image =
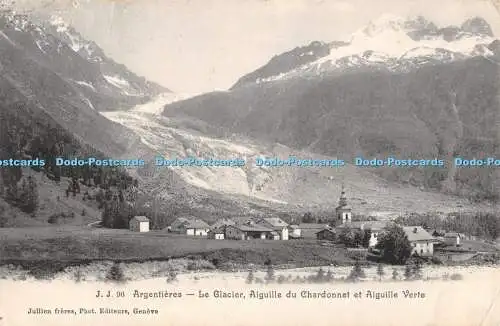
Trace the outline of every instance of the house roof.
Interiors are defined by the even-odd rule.
[[[352,221],[354,222],[350,222],[337,226],[337,228],[355,228],[365,230],[369,229],[372,230],[382,230],[387,227],[391,223],[384,221]]]
[[[190,219],[185,217],[179,217],[175,219],[172,223],[172,225],[175,224],[179,224],[188,223]]]
[[[237,223],[231,219],[227,218],[220,218],[222,219],[218,219],[215,223],[213,223],[211,227],[213,228],[217,228],[228,225],[234,225]]]
[[[254,217],[245,216],[241,216],[239,217],[234,217],[230,219],[233,221],[234,221],[234,225],[239,225],[246,224],[249,222],[254,221],[257,219]]]
[[[303,230],[310,229],[322,229],[329,226],[327,225],[329,224],[315,223],[302,223],[298,225],[298,228]]]
[[[404,226],[403,229],[407,237],[410,242],[425,241],[435,240],[435,238],[433,237],[426,231],[420,226]]]
[[[259,225],[247,225],[244,224],[240,225],[234,225],[229,227],[234,227],[244,232],[272,232],[273,230],[263,226]]]
[[[145,216],[135,216],[131,219],[141,222],[149,222],[149,219]]]
[[[316,233],[316,234],[324,232],[329,232],[333,234],[335,234],[335,230],[331,228],[326,228],[317,232]]]
[[[288,225],[288,223],[284,222],[282,219],[275,217],[271,218],[263,218],[262,220],[266,222],[274,227],[281,227],[279,228],[287,227]]]
[[[211,227],[204,221],[200,219],[192,219],[194,220],[189,220],[187,224],[185,226],[186,228],[203,229],[207,229]]]
[[[216,227],[218,228],[214,228],[209,231],[211,233],[220,234],[224,234],[225,232],[224,227]]]
[[[461,235],[459,233],[455,232],[447,232],[449,233],[445,233],[444,236],[445,237],[460,237]]]

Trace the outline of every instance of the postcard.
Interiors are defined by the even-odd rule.
[[[500,2],[476,0],[151,0],[2,0],[0,12],[0,326],[130,325],[167,326],[377,326],[499,326],[500,316]]]

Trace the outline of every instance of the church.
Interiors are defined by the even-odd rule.
[[[352,221],[352,208],[348,205],[347,200],[347,198],[345,192],[344,184],[342,184],[342,188],[341,193],[339,200],[338,207],[337,205],[336,210],[337,224],[342,224],[351,223]]]

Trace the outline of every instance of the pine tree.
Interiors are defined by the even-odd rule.
[[[23,201],[22,208],[23,211],[29,213],[33,213],[37,210],[38,206],[39,200],[38,190],[36,180],[30,175],[27,182],[23,182],[23,187],[21,200]]]
[[[377,269],[377,275],[379,276],[379,280],[382,281],[382,279],[385,274],[384,268],[382,264],[378,264]]]
[[[383,257],[384,261],[393,264],[404,264],[411,255],[412,249],[411,244],[408,239],[403,229],[399,226],[393,226],[381,235],[376,246],[378,250],[379,248],[383,253]]]
[[[412,267],[410,265],[406,265],[404,274],[405,280],[409,280],[412,279],[413,275]]]
[[[267,282],[271,282],[274,281],[275,277],[274,273],[274,269],[272,265],[273,264],[269,264],[267,270],[265,279]]]
[[[356,281],[360,279],[365,277],[365,274],[363,269],[359,261],[356,261],[356,262],[347,279],[352,281]]]
[[[416,261],[414,265],[413,266],[413,271],[412,269],[413,277],[416,279],[422,279],[423,277],[422,265],[420,261]]]
[[[330,282],[334,280],[333,272],[329,269],[326,274],[325,279],[326,282]]]
[[[317,273],[315,279],[318,282],[323,282],[325,279],[325,274],[322,268],[320,268]]]
[[[110,269],[106,277],[107,280],[112,281],[118,282],[122,282],[125,280],[123,272],[121,267],[119,263],[115,262]]]
[[[253,270],[250,270],[246,280],[246,283],[249,284],[253,283],[254,279],[255,279]]]

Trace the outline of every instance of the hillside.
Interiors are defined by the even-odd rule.
[[[397,58],[397,70],[391,60],[380,61],[375,65],[354,65],[349,70],[329,67],[308,63],[289,73],[285,71],[265,81],[259,80],[236,87],[227,92],[214,92],[167,105],[164,111],[165,117],[191,125],[197,121],[206,126],[206,132],[221,138],[237,134],[265,141],[281,143],[292,148],[340,158],[350,161],[356,156],[361,155],[367,158],[392,156],[418,158],[442,158],[450,161],[455,155],[467,158],[497,156],[499,140],[498,135],[498,66],[495,53],[499,41],[491,41],[490,34],[477,36],[478,31],[469,27],[483,24],[482,20],[473,19],[464,23],[455,40],[468,43],[472,49],[478,48],[471,42],[490,41],[487,54],[475,52],[448,60],[422,60],[429,54],[412,58],[410,67],[406,57]],[[377,168],[372,170],[386,180],[456,195],[479,201],[498,199],[500,192],[497,172],[492,168],[455,169],[449,165],[439,169],[400,168],[396,169]],[[387,23],[378,30],[374,24],[369,30],[383,35],[395,33],[400,36],[401,30],[399,21],[393,25]],[[380,44],[386,46],[379,38],[377,44],[369,37],[367,45]],[[458,45],[449,40],[450,47]],[[343,58],[355,59],[354,55]]]
[[[96,44],[83,38],[76,30],[67,24],[58,16],[45,17],[35,14],[26,15],[7,10],[0,12],[0,25],[2,41],[9,47],[13,47],[22,52],[24,57],[28,58],[37,65],[49,70],[60,77],[70,87],[78,93],[81,102],[92,109],[99,110],[113,110],[119,108],[129,108],[137,104],[147,102],[153,97],[169,90],[159,85],[152,83],[130,71],[124,66],[117,63],[105,55],[104,51]],[[9,68],[19,68],[14,65]]]

